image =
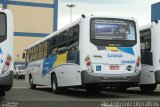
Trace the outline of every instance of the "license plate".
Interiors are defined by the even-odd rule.
[[[110,68],[109,66],[110,70],[119,70],[121,68],[118,66],[110,66]]]

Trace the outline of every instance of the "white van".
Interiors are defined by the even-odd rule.
[[[26,69],[25,70],[25,65],[15,65],[14,76],[18,79],[21,77],[25,77],[25,73]]]

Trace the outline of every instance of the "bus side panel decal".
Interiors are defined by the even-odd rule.
[[[98,46],[98,48],[97,46],[98,50],[106,50],[116,52],[124,52],[129,54],[134,55],[134,52],[132,47],[108,47]]]
[[[133,55],[134,55],[134,53],[133,48],[127,47],[119,47],[118,49],[123,52]]]
[[[49,71],[50,73],[50,70],[56,66],[63,64],[70,63],[80,64],[79,63],[79,51],[77,51],[77,52],[71,55],[71,54],[64,53],[64,54],[50,56],[50,57],[44,59],[43,66],[43,70],[42,74],[43,76],[47,74]],[[73,59],[69,57],[73,56]]]
[[[54,65],[55,61],[56,63],[57,57],[58,56],[54,55],[48,58],[44,59],[43,66],[43,73],[42,71],[43,75],[42,73],[43,76],[49,72],[50,70],[51,68],[52,70],[52,65]]]
[[[0,47],[0,54],[2,54],[2,49]]]
[[[67,61],[67,53],[63,53],[65,54],[61,54],[57,56],[57,60],[56,61],[54,65],[53,63],[53,67],[54,67],[61,64],[65,64]]]

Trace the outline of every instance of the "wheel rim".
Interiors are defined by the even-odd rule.
[[[53,83],[52,84],[53,90],[56,90],[56,84],[55,79],[53,79]]]

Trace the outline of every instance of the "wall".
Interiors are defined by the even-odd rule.
[[[0,0],[0,7],[6,8],[11,10],[13,12],[14,22],[14,58],[15,62],[19,61],[23,61],[22,56],[21,58],[24,49],[36,41],[40,39],[57,30],[58,9],[58,0]]]

